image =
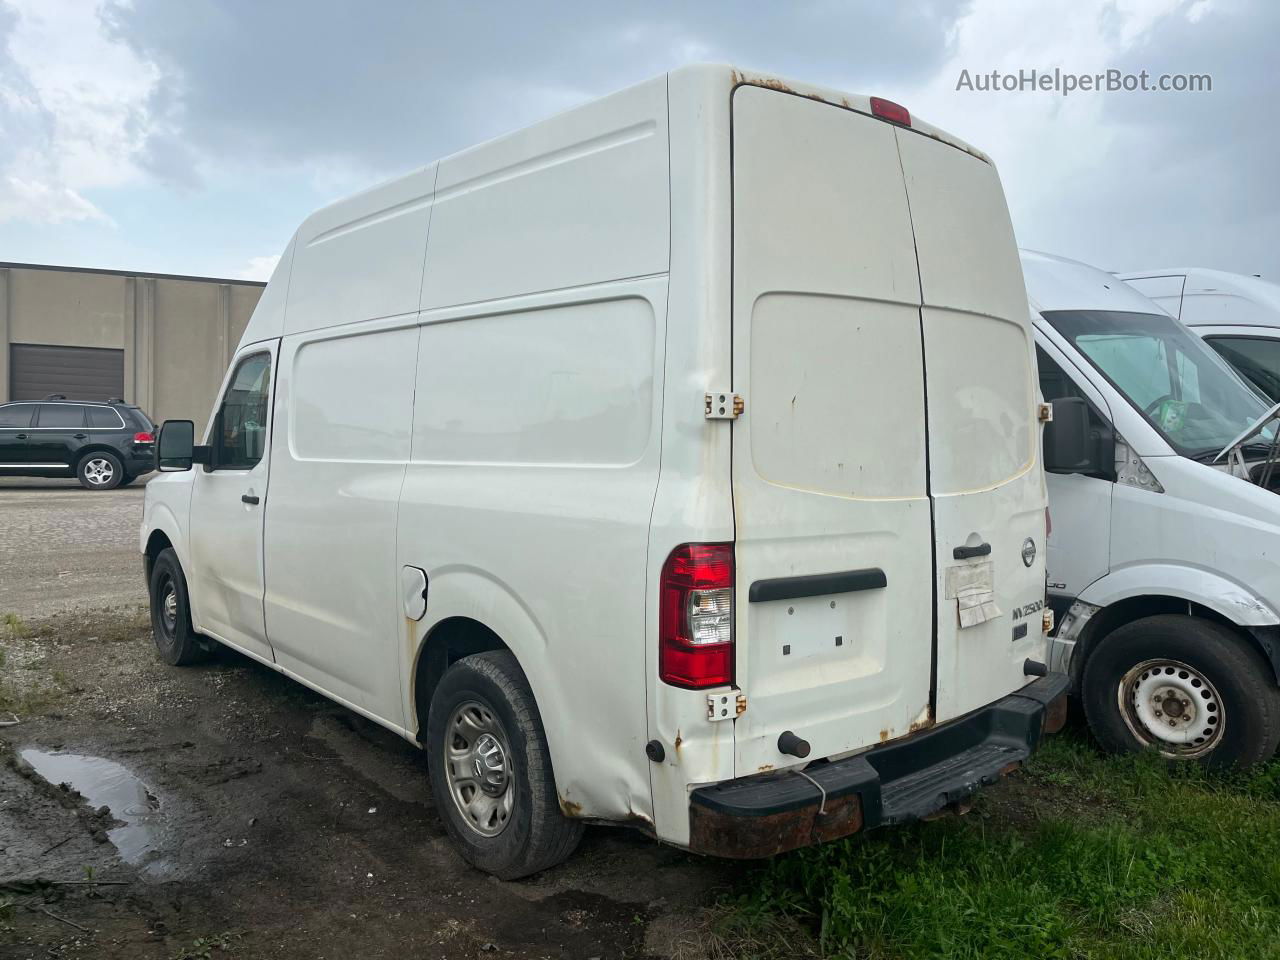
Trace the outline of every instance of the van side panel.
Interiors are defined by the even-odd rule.
[[[436,187],[431,246],[421,300],[423,309],[481,301],[668,271],[667,135],[665,81],[659,78],[441,161]]]
[[[314,214],[299,228],[285,319],[285,334],[410,313],[417,310],[432,209],[432,201],[437,165],[432,166],[338,202]]]
[[[667,279],[656,277],[486,305],[485,309],[424,316],[418,355],[412,454],[400,507],[399,563],[421,567],[429,576],[427,615],[416,630],[421,638],[448,617],[467,617],[487,625],[510,647],[531,683],[548,739],[563,809],[575,816],[652,820],[645,755],[644,642],[645,553],[649,513],[658,476],[662,354]]]
[[[271,483],[265,503],[266,628],[281,666],[398,730],[404,729],[400,676],[400,603],[396,586],[396,521],[398,497],[410,451],[410,428],[418,331],[412,314],[402,320],[287,336],[281,345],[271,460]]]

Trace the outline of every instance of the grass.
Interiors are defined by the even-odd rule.
[[[1171,770],[1153,756],[1102,758],[1080,733],[1054,737],[1019,780],[987,794],[971,816],[881,831],[780,857],[750,873],[744,892],[722,906],[718,917],[738,958],[787,954],[760,948],[756,931],[781,922],[800,923],[821,956],[868,958],[1158,958],[1164,960],[1279,956],[1280,952],[1280,762],[1243,777],[1216,779],[1183,765]],[[800,952],[794,940],[785,949]]]

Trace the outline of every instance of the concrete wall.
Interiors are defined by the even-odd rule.
[[[26,343],[111,348],[124,350],[125,400],[138,404],[155,420],[186,418],[196,421],[197,435],[203,430],[229,360],[265,285],[238,281],[0,264],[0,403],[9,399],[9,343]]]

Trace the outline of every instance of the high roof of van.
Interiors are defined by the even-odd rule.
[[[1020,249],[1020,257],[1029,300],[1032,307],[1039,312],[1059,310],[1099,310],[1153,314],[1163,312],[1157,305],[1112,274],[1078,261],[1036,251]]]
[[[725,65],[688,65],[451,155],[412,172],[337,201],[311,214],[292,237],[242,337],[241,345],[342,322],[342,316],[385,317],[609,279],[663,272],[669,266],[672,220],[686,218],[699,230],[710,230],[707,205],[724,201],[708,184],[729,174],[732,93],[743,85],[778,91],[893,122],[871,96],[849,93]],[[934,139],[989,164],[986,155],[914,116],[906,124],[914,134]],[[502,267],[479,271],[476,244],[484,245],[483,259]]]
[[[1120,280],[1153,280],[1167,278],[1174,284],[1181,280],[1180,296],[1211,296],[1215,294],[1238,298],[1260,307],[1262,311],[1280,318],[1280,284],[1259,277],[1200,267],[1139,270],[1116,273]],[[1209,316],[1189,311],[1184,321],[1191,325],[1214,322]],[[1174,286],[1175,297],[1179,288]]]

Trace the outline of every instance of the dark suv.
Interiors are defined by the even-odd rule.
[[[107,490],[127,483],[154,469],[154,423],[138,407],[114,400],[99,403],[68,401],[57,395],[42,401],[18,401],[0,404],[0,476],[75,477],[89,490]]]

